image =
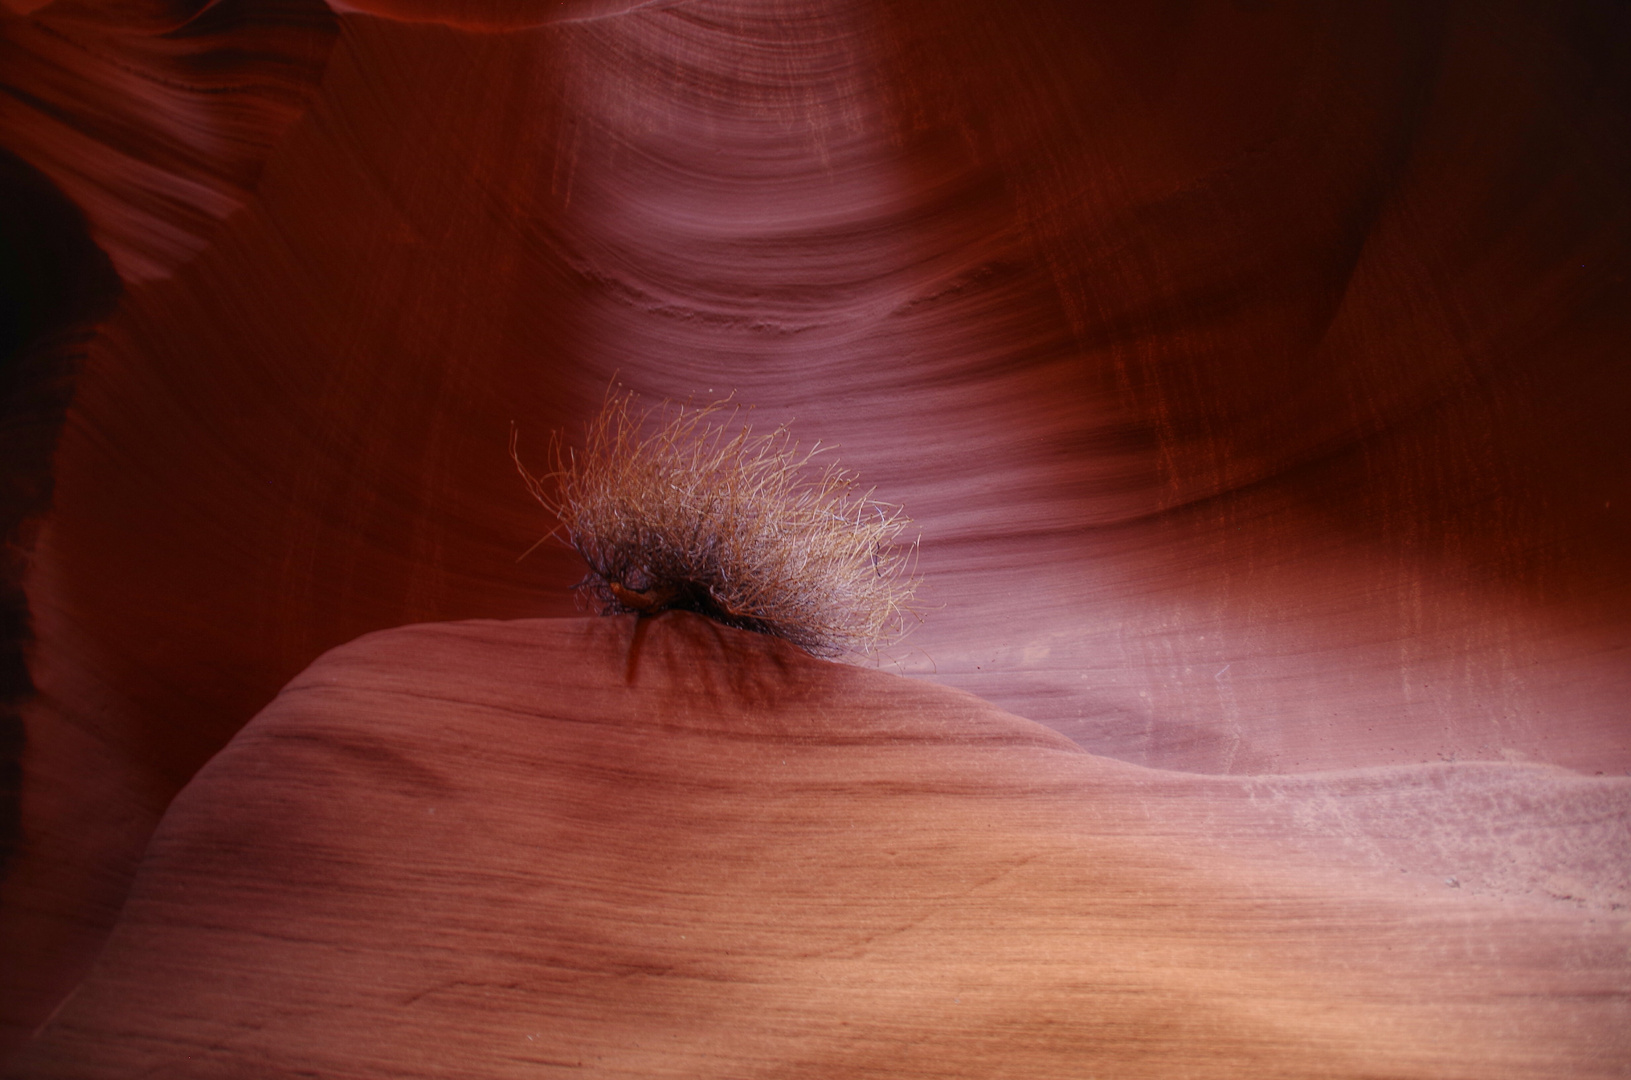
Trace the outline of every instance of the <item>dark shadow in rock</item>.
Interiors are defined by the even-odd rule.
[[[19,843],[19,805],[24,729],[16,708],[35,690],[24,657],[32,635],[21,579],[39,518],[49,507],[52,489],[51,462],[77,371],[94,323],[110,312],[121,289],[108,257],[92,242],[84,216],[47,178],[24,161],[0,147],[0,461],[7,463],[0,477],[0,532],[5,546],[0,568],[0,876]]]

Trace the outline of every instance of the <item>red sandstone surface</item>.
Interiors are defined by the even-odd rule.
[[[1631,331],[1631,17],[1622,3],[992,5],[951,1],[439,3],[434,0],[8,3],[0,15],[0,142],[74,201],[126,287],[84,358],[53,466],[50,510],[25,531],[34,697],[25,705],[21,841],[0,888],[0,1021],[19,1044],[80,979],[120,910],[147,839],[177,791],[325,649],[403,622],[571,614],[572,559],[550,548],[515,562],[544,528],[505,454],[512,420],[527,450],[591,412],[612,376],[650,396],[738,398],[828,444],[921,522],[930,617],[887,665],[1046,725],[1105,762],[1215,776],[1180,789],[1233,810],[1241,784],[1288,785],[1337,825],[1350,806],[1376,814],[1443,781],[1443,797],[1374,844],[1471,844],[1531,885],[1576,864],[1482,813],[1509,779],[1545,807],[1565,771],[1617,791],[1631,765],[1631,426],[1624,422]],[[1596,1023],[1563,974],[1522,1038],[1573,1055],[1565,1028]],[[1560,949],[1592,919],[1617,920],[1618,902],[1553,937],[1489,917],[1490,948]],[[1622,807],[1592,839],[1607,880],[1623,880],[1631,841]],[[1437,926],[1415,922],[1377,898],[1376,922]],[[1397,997],[1430,1003],[1426,982]]]
[[[432,624],[373,634],[330,653],[293,682],[177,798],[152,841],[119,924],[91,974],[15,1065],[16,1077],[308,1075],[503,1077],[581,1069],[596,1076],[1116,1077],[1618,1077],[1631,1054],[1622,867],[1604,854],[1631,803],[1627,785],[1540,766],[1426,764],[1323,777],[1224,778],[1152,770],[1091,755],[1061,735],[950,688],[811,659],[787,644],[679,616]]]

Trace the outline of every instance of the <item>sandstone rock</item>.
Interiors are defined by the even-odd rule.
[[[1621,1075],[1631,1043],[1624,859],[1631,780],[1590,780],[1524,765],[1481,765],[1482,822],[1503,836],[1499,853],[1400,808],[1424,791],[1466,784],[1455,766],[1307,777],[1279,786],[1150,770],[1093,756],[1056,733],[952,689],[812,659],[784,644],[674,612],[640,625],[629,618],[418,625],[371,635],[328,654],[295,680],[189,783],[158,828],[119,924],[94,970],[9,1073],[17,1078],[290,1075],[501,1077],[560,1070],[600,1076],[1157,1077],[1584,1077]],[[1565,899],[1499,876],[1502,860],[1538,857],[1575,892]],[[1447,888],[1446,871],[1479,888]]]

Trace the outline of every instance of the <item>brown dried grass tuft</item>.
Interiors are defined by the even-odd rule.
[[[785,425],[757,436],[727,401],[695,407],[669,405],[636,411],[630,393],[609,393],[600,414],[588,425],[582,450],[564,449],[558,432],[551,443],[551,472],[535,477],[520,463],[512,434],[511,453],[532,494],[559,522],[555,531],[588,562],[590,573],[577,587],[602,613],[647,615],[666,610],[691,610],[728,625],[784,638],[818,657],[871,653],[901,637],[920,617],[910,604],[921,579],[913,576],[918,544],[900,542],[909,521],[898,506],[878,502],[835,462],[816,466],[820,444],[803,453]]]

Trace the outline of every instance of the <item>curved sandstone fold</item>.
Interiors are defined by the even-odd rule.
[[[335,37],[335,17],[320,0],[125,0],[119,3],[59,0],[25,16],[0,8],[0,140],[51,178],[86,212],[95,236],[127,284],[165,277],[202,250],[217,224],[247,202],[266,157],[314,92]]]
[[[344,13],[361,13],[400,22],[440,24],[466,31],[483,32],[504,32],[555,25],[584,23],[647,11],[660,11],[685,4],[689,0],[329,0],[332,9]]]
[[[0,140],[75,200],[130,287],[88,351],[52,466],[51,507],[28,559],[29,679],[18,852],[0,888],[0,1055],[35,1029],[98,954],[152,830],[174,795],[315,657],[364,633],[407,623],[569,614],[580,565],[549,544],[516,562],[546,528],[505,454],[513,421],[526,454],[591,414],[613,376],[649,398],[738,400],[826,445],[922,526],[928,618],[899,667],[1050,727],[1101,758],[1216,777],[1171,782],[1222,822],[1252,806],[1249,833],[1387,871],[1437,898],[1399,923],[1448,941],[1441,903],[1618,904],[1625,848],[1586,796],[1631,769],[1631,424],[1631,185],[1631,8],[1620,0],[1095,4],[1063,0],[347,0],[4,0],[0,65]],[[1488,1044],[1493,1056],[1574,1009],[1571,975]],[[1459,999],[1409,964],[1405,987],[1437,1017]],[[1559,798],[1580,829],[1532,831]],[[1045,759],[1132,777],[1060,748]]]
[[[153,839],[118,927],[92,973],[15,1065],[11,1077],[322,1075],[491,1078],[573,1071],[605,1077],[1619,1077],[1631,1045],[1624,864],[1602,859],[1605,844],[1623,849],[1631,784],[1527,766],[1483,765],[1484,816],[1520,861],[1538,848],[1579,893],[1566,902],[1487,875],[1481,896],[1447,883],[1501,857],[1431,837],[1404,807],[1424,792],[1469,783],[1443,766],[1299,778],[1288,786],[1153,771],[1089,755],[1060,735],[954,690],[812,659],[776,641],[673,613],[637,626],[632,618],[426,624],[371,635],[327,654],[286,688],[178,797]]]

